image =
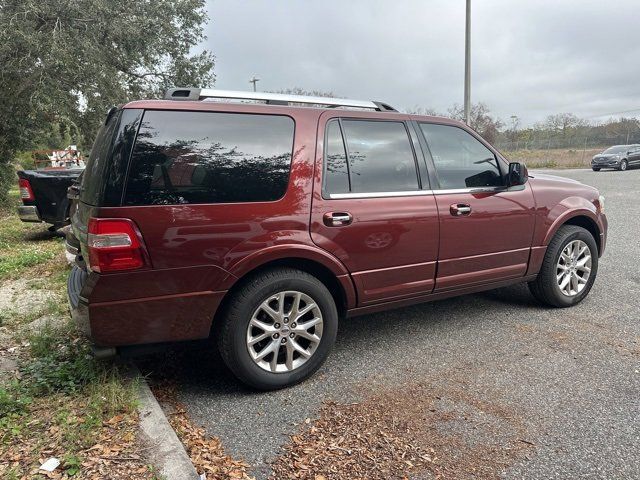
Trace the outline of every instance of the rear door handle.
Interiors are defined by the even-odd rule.
[[[344,226],[348,225],[352,223],[353,218],[351,214],[347,212],[329,212],[324,214],[323,221],[326,226],[333,227]]]
[[[450,211],[451,215],[456,216],[466,216],[470,214],[471,212],[471,207],[467,204],[452,204],[450,207]]]

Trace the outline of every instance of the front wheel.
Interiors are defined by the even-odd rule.
[[[626,171],[628,167],[628,163],[627,160],[622,160],[620,164],[619,169],[621,171]]]
[[[598,252],[595,240],[589,231],[581,227],[572,225],[566,225],[561,227],[551,241],[547,248],[541,269],[535,281],[529,283],[530,292],[541,302],[549,306],[562,308],[572,306],[582,301],[588,294],[596,278],[598,266]]]
[[[592,167],[592,170],[595,172],[597,172],[601,170],[599,167]]]
[[[337,310],[333,298],[323,283],[309,273],[287,268],[281,268],[267,271],[251,279],[233,295],[224,313],[218,339],[220,353],[229,369],[245,384],[261,390],[272,390],[293,385],[307,378],[317,371],[326,359],[335,341],[338,322]]]

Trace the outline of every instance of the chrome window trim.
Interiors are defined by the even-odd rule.
[[[332,200],[347,199],[387,198],[392,197],[426,196],[433,195],[459,194],[468,193],[494,193],[505,192],[509,190],[505,187],[478,187],[474,188],[454,189],[422,190],[379,192],[369,192],[329,194],[328,198]]]
[[[410,190],[412,191],[380,192],[362,192],[358,193],[354,192],[349,193],[329,194],[329,199],[353,199],[376,198],[402,197],[415,196],[423,196],[432,195],[434,191],[428,190]]]
[[[508,190],[507,188],[502,186],[496,187],[476,187],[472,188],[450,189],[444,189],[434,190],[434,194],[438,195],[464,193],[490,193],[506,191]]]

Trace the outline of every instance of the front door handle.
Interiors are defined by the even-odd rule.
[[[348,225],[352,223],[353,218],[351,214],[347,212],[329,212],[324,214],[323,221],[326,226],[333,227],[344,226]]]
[[[450,207],[450,211],[451,215],[456,216],[466,216],[470,214],[471,212],[471,207],[467,204],[452,204]]]

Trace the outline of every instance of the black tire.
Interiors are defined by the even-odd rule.
[[[623,159],[620,164],[619,168],[617,169],[620,171],[626,171],[628,167],[628,163],[626,159]]]
[[[601,170],[601,168],[597,167],[592,167],[592,170],[595,172],[597,172]]]
[[[248,386],[261,390],[274,390],[294,385],[313,375],[325,361],[336,339],[338,324],[338,315],[334,299],[324,284],[315,277],[305,272],[290,268],[278,268],[263,272],[250,279],[235,292],[224,310],[218,332],[218,348],[225,363],[235,376]],[[271,295],[286,290],[295,290],[310,296],[318,306],[322,315],[323,327],[321,339],[314,353],[305,363],[288,372],[275,373],[265,370],[255,363],[249,353],[247,343],[247,330],[253,314],[263,301]]]
[[[589,293],[596,278],[598,267],[598,251],[596,242],[591,233],[582,227],[571,225],[565,225],[560,228],[549,244],[546,251],[541,269],[536,279],[528,284],[531,292],[536,299],[547,306],[561,308],[569,307],[580,303]],[[576,295],[571,297],[563,294],[558,286],[557,273],[557,266],[559,258],[563,250],[568,243],[577,239],[582,240],[589,248],[592,262],[590,275],[582,291]]]

